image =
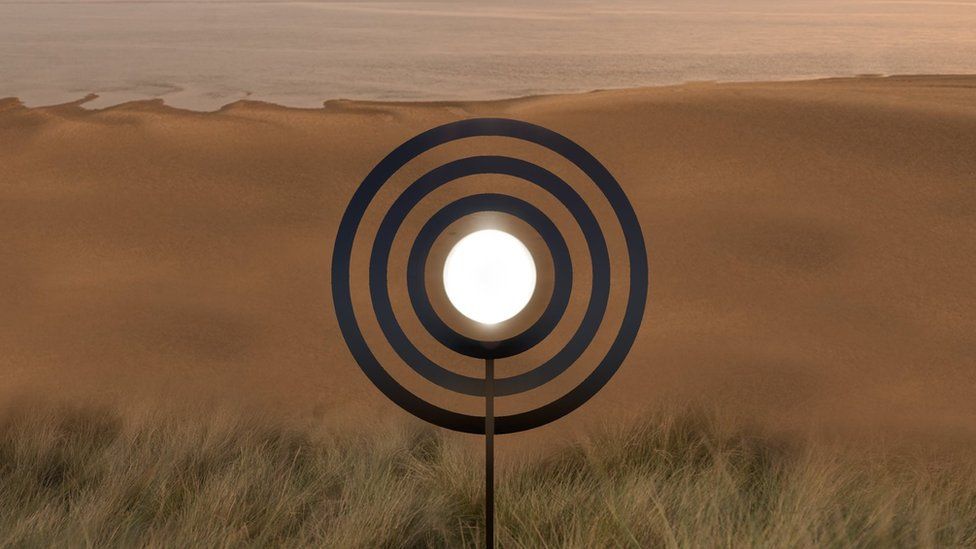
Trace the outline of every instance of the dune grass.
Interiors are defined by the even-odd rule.
[[[376,428],[367,433],[286,427],[274,422],[217,415],[204,421],[161,415],[134,420],[106,410],[53,409],[40,414],[36,409],[0,417],[0,546],[287,547],[478,547],[483,537],[481,455],[457,437],[419,426]],[[625,428],[595,433],[587,440],[504,469],[498,481],[498,535],[500,547],[976,547],[976,480],[967,464],[888,458],[854,460],[823,449],[786,445],[721,429],[704,415],[690,414],[675,418],[653,417]]]

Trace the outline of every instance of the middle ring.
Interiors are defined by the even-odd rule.
[[[528,391],[547,383],[566,370],[578,359],[595,336],[607,307],[610,289],[610,264],[606,240],[593,213],[581,196],[559,177],[542,167],[516,158],[500,156],[476,156],[455,160],[431,170],[412,183],[393,203],[381,221],[375,236],[369,262],[369,289],[375,317],[389,344],[411,369],[429,381],[445,389],[472,396],[484,396],[486,379],[467,376],[453,372],[433,362],[410,342],[400,326],[393,311],[387,286],[389,257],[392,244],[399,229],[410,210],[427,195],[448,182],[472,175],[493,174],[512,176],[533,184],[548,192],[569,210],[581,230],[589,252],[592,275],[589,300],[581,322],[567,343],[547,361],[521,374],[495,379],[495,396],[506,396]],[[481,358],[493,358],[491,350],[482,348]]]

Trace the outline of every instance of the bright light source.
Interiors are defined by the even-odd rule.
[[[486,324],[495,324],[514,317],[529,303],[536,285],[536,269],[531,253],[517,238],[505,232],[497,230],[481,230],[472,233],[457,242],[448,255],[444,267],[443,280],[447,296],[456,309],[471,320]]]

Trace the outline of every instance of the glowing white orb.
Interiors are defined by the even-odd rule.
[[[482,230],[471,233],[457,242],[448,255],[444,267],[443,280],[447,296],[455,308],[466,317],[483,324],[496,324],[514,317],[529,303],[536,285],[536,268],[531,254],[522,242],[510,234],[499,230]]]

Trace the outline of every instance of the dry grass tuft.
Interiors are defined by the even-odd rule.
[[[35,408],[0,418],[0,546],[207,546],[444,547],[477,546],[482,540],[481,457],[457,439],[423,427],[378,428],[367,434],[333,431],[318,434],[251,418],[216,416],[204,422],[161,416],[132,420],[106,410],[61,409],[40,413]],[[502,547],[691,547],[712,546],[819,547],[976,546],[976,478],[971,467],[910,460],[853,460],[828,451],[774,444],[762,438],[727,432],[703,415],[691,414],[673,418],[655,418],[623,429],[596,433],[589,440],[506,470],[498,485],[499,540]]]

